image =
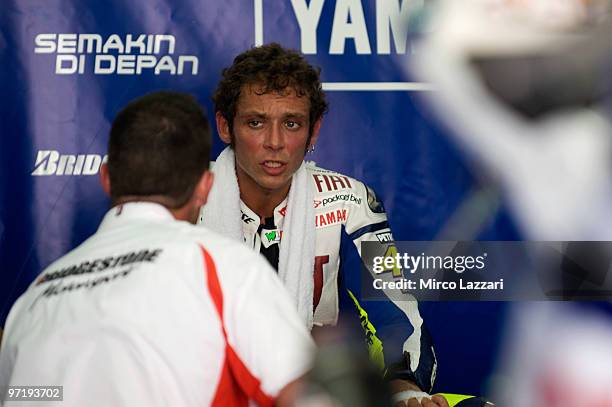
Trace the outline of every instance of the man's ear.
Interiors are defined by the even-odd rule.
[[[315,123],[313,127],[312,133],[309,144],[307,147],[314,147],[317,141],[319,135],[319,131],[322,123],[322,119],[320,117]]]
[[[222,141],[227,144],[231,144],[232,140],[231,133],[230,134],[229,124],[226,118],[220,112],[216,112],[215,117],[217,129],[219,135]]]
[[[194,192],[194,196],[196,201],[196,206],[200,207],[206,204],[208,196],[212,187],[214,180],[214,174],[211,170],[206,170],[203,174],[197,184]]]
[[[108,164],[105,162],[101,164],[99,176],[100,182],[105,193],[110,197],[111,195],[111,185],[109,172],[108,168]]]

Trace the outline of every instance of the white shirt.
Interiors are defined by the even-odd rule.
[[[265,260],[244,247],[205,229],[175,220],[163,206],[150,203],[131,203],[111,208],[97,232],[76,249],[49,266],[15,303],[8,317],[0,355],[0,397],[6,397],[8,385],[62,385],[65,406],[136,406],[247,405],[247,398],[267,406],[283,387],[307,371],[314,344],[275,273]]]

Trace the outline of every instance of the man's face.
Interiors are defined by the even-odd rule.
[[[227,143],[233,142],[236,159],[236,170],[242,198],[274,194],[285,196],[288,192],[292,176],[300,166],[304,157],[309,134],[309,113],[310,103],[307,96],[298,97],[293,89],[289,88],[281,93],[270,93],[260,94],[258,86],[254,85],[243,88],[236,107],[236,114],[233,124],[233,134],[229,134],[227,123],[222,116],[217,118],[218,127],[221,138]],[[318,135],[319,121],[313,128],[313,135],[309,144],[314,144]]]

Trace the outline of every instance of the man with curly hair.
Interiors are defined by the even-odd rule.
[[[273,43],[251,49],[237,56],[230,67],[222,71],[222,78],[213,96],[217,129],[222,141],[229,145],[218,158],[214,169],[217,180],[201,213],[201,223],[227,236],[243,242],[264,255],[277,271],[294,300],[299,313],[307,327],[335,325],[342,319],[357,317],[369,346],[370,358],[380,366],[396,391],[398,400],[410,400],[424,406],[447,405],[439,397],[429,398],[436,367],[433,349],[415,301],[364,301],[360,294],[362,266],[360,243],[365,240],[387,242],[392,239],[384,208],[371,189],[358,180],[304,163],[305,153],[313,150],[318,138],[323,115],[328,108],[318,72],[300,54]]]

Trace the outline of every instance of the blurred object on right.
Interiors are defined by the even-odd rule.
[[[534,240],[612,240],[612,136],[610,99],[612,59],[612,26],[609,1],[547,0],[453,0],[436,2],[431,15],[431,28],[427,29],[409,68],[420,80],[432,83],[438,91],[424,93],[424,97],[439,119],[448,127],[455,142],[470,158],[477,176],[498,183],[525,235]]]
[[[515,305],[507,326],[507,333],[497,373],[490,379],[491,397],[499,407],[612,407],[612,305],[608,303],[568,303],[550,302]]]
[[[420,44],[407,69],[419,80],[433,84],[436,91],[423,93],[424,100],[444,124],[455,143],[468,157],[474,173],[486,184],[497,185],[527,239],[541,241],[570,241],[564,249],[568,259],[584,259],[597,266],[598,285],[604,290],[612,286],[609,270],[612,259],[611,249],[595,241],[612,241],[612,10],[609,0],[440,0],[432,3]],[[552,302],[522,303],[513,306],[496,374],[490,380],[490,398],[500,407],[612,407],[612,305],[608,302]],[[562,267],[581,278],[566,282],[569,290],[585,285],[578,262],[567,262]]]

